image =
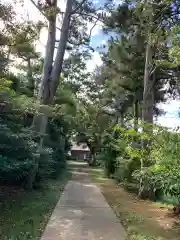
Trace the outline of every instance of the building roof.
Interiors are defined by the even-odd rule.
[[[75,142],[72,146],[71,151],[85,151],[89,152],[90,151],[88,147],[85,143],[81,144],[76,144]]]

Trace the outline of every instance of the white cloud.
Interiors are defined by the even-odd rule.
[[[92,55],[92,59],[88,60],[86,64],[87,64],[87,68],[88,72],[92,72],[96,67],[97,66],[101,66],[102,64],[102,60],[99,53],[95,51]]]
[[[102,40],[101,44],[104,45],[107,43],[107,40]]]
[[[159,116],[157,123],[165,127],[167,127],[171,129],[173,129],[179,126],[180,126],[180,117],[179,119],[175,117],[171,116],[161,116],[160,118]]]
[[[120,0],[113,0],[113,3],[117,6],[122,3],[124,2]]]
[[[169,112],[178,111],[180,108],[180,100],[174,100],[170,99],[165,103],[161,103],[158,105],[159,107],[165,109],[163,110]]]
[[[100,22],[98,22],[94,27],[94,23],[90,23],[90,21],[87,26],[88,30],[88,32],[89,34],[92,28],[91,37],[92,35],[92,37],[99,34],[102,28],[103,24]]]
[[[163,103],[159,104],[159,107],[163,109],[166,113],[166,114],[159,117],[158,118],[157,122],[161,125],[172,129],[178,127],[176,126],[180,126],[180,118],[178,114],[178,112],[180,108],[180,100],[170,100],[166,103]]]

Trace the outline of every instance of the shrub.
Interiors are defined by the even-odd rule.
[[[31,139],[31,133],[28,129],[24,129],[20,132],[18,133],[14,133],[11,129],[1,122],[0,125],[0,136],[1,134],[0,143],[0,174],[1,182],[12,184],[20,184],[24,183],[29,170],[33,165],[33,158],[36,157],[37,149],[37,144],[33,141]]]
[[[54,172],[54,170],[53,166],[54,162],[52,158],[53,150],[50,148],[43,148],[40,153],[39,160],[39,164],[38,171],[36,175],[36,186],[41,182],[46,180],[52,176]]]
[[[180,138],[180,134],[169,132],[165,129],[154,125],[153,132],[145,133],[139,133],[131,129],[128,129],[116,127],[114,131],[113,131],[106,136],[105,145],[101,153],[107,175],[113,175],[114,178],[125,186],[134,191],[139,192],[139,196],[155,200],[160,198],[164,195],[175,197],[180,201],[180,145],[179,146]],[[140,143],[146,142],[145,146]]]

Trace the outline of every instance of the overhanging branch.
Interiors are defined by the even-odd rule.
[[[83,13],[83,12],[79,15],[83,16],[83,15],[88,17],[99,21],[104,24],[105,23],[100,17],[100,15],[99,17],[97,13],[97,15],[92,15],[87,13]]]
[[[47,15],[46,17],[45,13],[43,13],[43,12],[38,5],[39,4],[35,4],[37,3],[33,0],[30,0],[32,4],[36,7],[43,16],[47,19]]]
[[[83,40],[78,43],[74,43],[69,40],[68,41],[69,43],[73,45],[79,46],[80,45],[85,45],[89,47],[90,47],[90,48],[93,52],[94,50],[92,47],[91,48],[89,44],[87,44],[87,42]],[[88,40],[90,41],[92,34],[92,32],[96,25],[99,20],[99,18],[97,18],[95,22],[91,28],[89,33]]]
[[[69,14],[71,15],[75,14],[82,6],[87,0],[82,0],[81,4],[80,2],[79,5]]]

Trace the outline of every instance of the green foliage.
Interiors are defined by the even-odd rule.
[[[8,184],[16,184],[26,186],[26,180],[29,174],[29,171],[33,168],[36,161],[39,161],[39,165],[38,170],[36,177],[36,181],[35,185],[39,184],[50,178],[55,178],[61,173],[65,166],[66,157],[65,154],[69,150],[68,145],[68,141],[64,147],[62,134],[60,135],[56,131],[50,135],[47,135],[47,142],[43,149],[40,151],[35,138],[33,141],[33,132],[28,128],[23,128],[20,121],[14,124],[10,121],[4,120],[0,122],[0,132],[1,136],[0,143],[0,170],[1,182]],[[62,138],[62,142],[58,141],[59,138]]]
[[[28,172],[31,167],[32,169],[33,163],[32,159],[38,157],[36,149],[37,148],[37,144],[33,141],[31,140],[31,136],[32,132],[27,129],[24,129],[19,132],[15,131],[14,131],[9,127],[1,122],[0,123],[0,132],[1,136],[0,143],[0,171],[1,181],[5,183],[13,184],[18,183],[25,183]]]
[[[175,197],[180,200],[180,184],[179,180],[180,178],[179,171],[180,173],[179,162],[180,157],[179,148],[180,134],[169,132],[165,129],[158,127],[154,127],[153,132],[148,134],[138,133],[133,130],[125,129],[116,127],[115,131],[119,133],[115,135],[117,139],[108,137],[108,143],[102,151],[104,155],[105,167],[109,175],[113,174],[113,177],[119,182],[123,183],[125,186],[130,187],[130,182],[132,185],[131,189],[136,189],[136,192],[145,198],[155,199],[160,198],[164,195],[168,195],[172,197]],[[150,143],[144,147],[143,145],[145,140]],[[116,169],[112,171],[112,164]],[[112,154],[113,150],[117,154]]]
[[[17,184],[22,186],[26,186],[27,180],[35,167],[37,162],[39,162],[38,170],[36,176],[34,184],[36,187],[40,185],[46,180],[50,178],[56,178],[66,166],[66,154],[69,150],[68,143],[69,134],[68,121],[58,114],[54,114],[53,117],[57,120],[52,120],[48,127],[48,130],[46,136],[46,142],[42,149],[40,149],[38,144],[39,134],[30,128],[35,110],[35,100],[25,95],[20,95],[18,85],[20,82],[14,75],[8,74],[10,80],[1,79],[0,86],[0,104],[1,108],[0,125],[0,132],[1,136],[0,143],[0,182],[12,185]],[[67,103],[67,100],[62,103]]]
[[[40,183],[40,182],[52,177],[52,173],[53,174],[55,170],[53,166],[54,162],[52,157],[53,151],[51,148],[46,148],[48,147],[41,149],[40,155],[38,171],[36,177],[36,183]]]

